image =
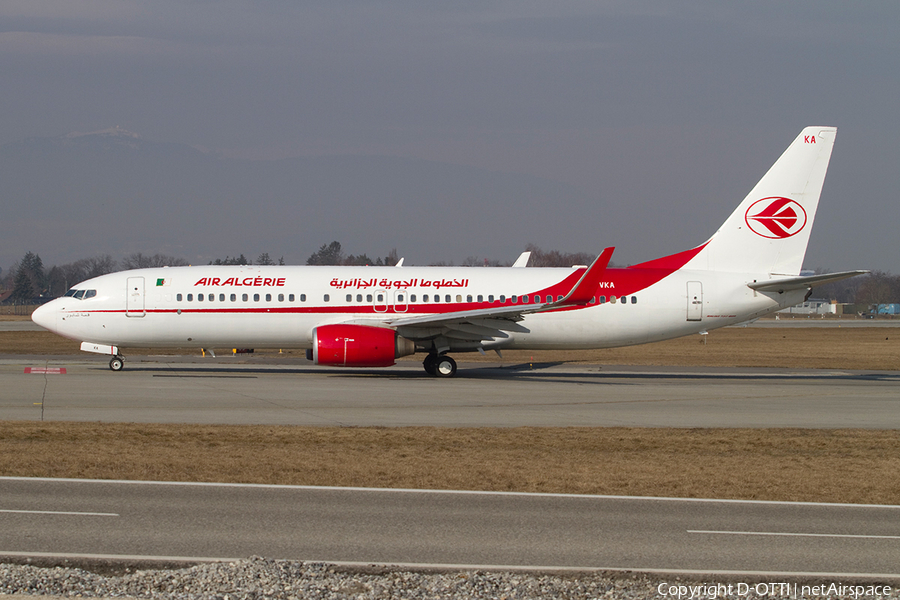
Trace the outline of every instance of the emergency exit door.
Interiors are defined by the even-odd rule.
[[[126,300],[126,317],[141,317],[145,316],[144,277],[127,277]]]

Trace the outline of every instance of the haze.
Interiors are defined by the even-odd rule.
[[[166,253],[200,264],[227,255],[268,253],[299,264],[324,243],[339,239],[346,252],[383,256],[393,247],[411,263],[460,262],[471,255],[512,261],[529,241],[549,250],[596,252],[616,245],[615,263],[632,264],[695,246],[709,237],[805,125],[837,125],[839,134],[804,267],[836,270],[862,268],[897,271],[896,191],[900,186],[897,101],[900,96],[900,7],[894,2],[522,2],[380,2],[7,0],[0,5],[0,142],[7,165],[0,183],[0,265],[5,269],[30,249],[49,266],[97,254]],[[111,129],[132,132],[167,158],[114,171],[86,166],[61,177],[56,163],[21,140]],[[177,170],[182,166],[210,160],[206,167]],[[180,143],[206,153],[186,154]]]

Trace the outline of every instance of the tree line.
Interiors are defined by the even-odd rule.
[[[39,255],[29,251],[9,271],[0,281],[0,289],[13,291],[8,300],[19,303],[25,303],[40,297],[56,297],[64,294],[69,288],[85,280],[121,270],[166,266],[179,266],[189,264],[183,259],[160,254],[146,255],[139,252],[128,255],[117,261],[109,254],[80,259],[70,263],[45,268]]]
[[[189,265],[187,260],[169,255],[133,253],[118,260],[107,254],[46,268],[38,254],[29,251],[6,272],[0,271],[0,293],[12,291],[7,300],[19,304],[32,302],[39,297],[50,298],[62,295],[71,287],[85,280],[117,271],[141,268]],[[874,271],[870,274],[823,285],[814,289],[813,296],[844,303],[868,306],[881,304],[900,303],[900,276],[883,271]],[[364,253],[357,255],[344,253],[339,241],[323,245],[306,260],[307,265],[353,265],[394,266],[399,260],[397,249],[392,249],[386,256],[373,259]],[[528,244],[525,249],[531,253],[529,267],[567,267],[580,264],[589,265],[596,256],[586,253],[567,253],[554,250],[544,250],[533,244]],[[274,260],[268,252],[263,252],[254,261],[243,255],[215,259],[207,263],[213,265],[285,265],[284,257]],[[471,256],[462,261],[461,266],[511,266],[510,262]],[[434,266],[452,266],[452,263],[436,262]]]

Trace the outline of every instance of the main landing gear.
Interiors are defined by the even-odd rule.
[[[428,374],[439,377],[450,377],[454,376],[457,370],[457,365],[455,360],[446,355],[429,354],[423,361],[423,367]]]
[[[120,355],[116,355],[111,359],[109,363],[109,367],[112,371],[116,372],[121,371],[124,367],[124,357]]]

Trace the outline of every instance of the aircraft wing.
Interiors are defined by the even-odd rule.
[[[384,321],[388,325],[403,330],[403,335],[412,339],[420,339],[442,335],[456,339],[461,339],[474,341],[508,337],[505,331],[529,332],[526,328],[518,324],[524,315],[559,309],[585,305],[590,302],[606,270],[614,249],[611,247],[604,250],[562,299],[554,302],[535,304],[505,305],[487,308],[407,317],[402,316]]]
[[[766,292],[773,292],[784,293],[782,292],[808,288],[868,273],[868,269],[810,276],[793,277],[787,278],[752,282],[747,284],[749,288],[759,291]]]

